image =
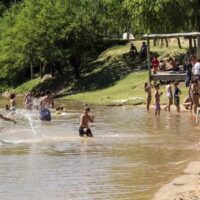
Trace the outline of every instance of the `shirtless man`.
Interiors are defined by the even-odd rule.
[[[45,96],[41,98],[40,105],[40,110],[39,108],[40,114],[40,119],[43,121],[51,121],[51,113],[49,109],[52,108],[54,108],[54,101],[52,95],[50,91],[46,91]]]
[[[79,131],[79,135],[82,137],[83,137],[85,133],[87,137],[93,137],[93,135],[89,127],[89,122],[94,122],[94,116],[93,116],[89,114],[90,112],[90,108],[85,108],[84,114],[82,115],[81,116]]]

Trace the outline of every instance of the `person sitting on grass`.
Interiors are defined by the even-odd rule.
[[[137,50],[136,46],[132,43],[131,44],[131,45],[129,53],[131,57],[136,57],[138,53]]]
[[[94,122],[94,116],[93,116],[89,114],[90,112],[90,108],[89,107],[85,108],[83,116],[82,114],[80,120],[79,134],[82,138],[85,134],[88,137],[93,137],[93,135],[89,127],[89,123],[92,122]]]

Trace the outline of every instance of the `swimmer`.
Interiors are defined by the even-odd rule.
[[[93,116],[89,114],[90,112],[90,108],[85,108],[84,113],[85,114],[81,115],[80,125],[79,130],[79,134],[82,138],[84,135],[84,134],[88,137],[93,137],[93,135],[89,127],[89,123],[92,122],[94,122],[94,116]]]
[[[56,113],[55,111],[54,115],[60,115],[64,113],[65,111],[65,110],[63,106],[60,106],[56,108]]]
[[[50,91],[46,91],[45,96],[41,98],[40,105],[40,110],[39,108],[40,115],[40,119],[43,121],[51,121],[51,115],[50,108],[54,108],[54,102],[53,97]]]
[[[9,121],[15,123],[17,122],[15,120],[8,117],[6,117],[1,114],[0,115],[0,119],[4,120],[5,121]]]

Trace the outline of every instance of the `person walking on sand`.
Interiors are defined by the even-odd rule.
[[[167,81],[166,90],[166,95],[168,100],[168,104],[167,105],[164,109],[166,112],[168,110],[170,113],[170,108],[173,103],[173,100],[172,87],[171,85],[172,81]]]
[[[174,84],[174,103],[176,107],[177,112],[180,112],[180,97],[181,91],[178,86],[179,84],[180,83],[176,82]]]
[[[151,83],[150,82],[146,82],[144,86],[145,92],[147,93],[146,100],[146,108],[148,112],[149,110],[149,109],[152,97],[151,88]]]
[[[27,110],[32,110],[33,106],[33,95],[32,91],[30,91],[25,95],[24,100],[24,105]]]
[[[94,122],[94,115],[93,117],[90,113],[89,115],[90,111],[90,109],[89,107],[85,108],[84,113],[83,115],[82,113],[80,120],[79,134],[82,138],[84,135],[84,134],[88,137],[93,137],[93,135],[89,127],[89,123],[92,122]]]
[[[157,83],[155,86],[154,99],[155,97],[155,116],[159,116],[160,114],[161,107],[160,106],[160,98],[162,94],[162,93],[163,92],[159,93],[159,86]]]

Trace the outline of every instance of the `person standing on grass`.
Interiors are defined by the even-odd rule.
[[[178,86],[179,84],[180,83],[176,82],[174,84],[174,103],[176,107],[177,112],[180,112],[180,97],[181,91]]]
[[[152,97],[151,88],[151,83],[150,82],[146,82],[144,86],[144,89],[147,94],[146,99],[146,108],[148,112],[149,110],[149,109]]]
[[[168,100],[168,104],[167,105],[164,109],[166,112],[168,110],[170,113],[170,108],[173,103],[173,100],[172,87],[171,85],[172,81],[167,81],[166,90],[166,95]]]
[[[159,84],[156,84],[155,87],[154,97],[155,99],[155,116],[159,116],[160,114],[161,107],[160,106],[160,98],[162,94],[163,93],[159,93]]]

